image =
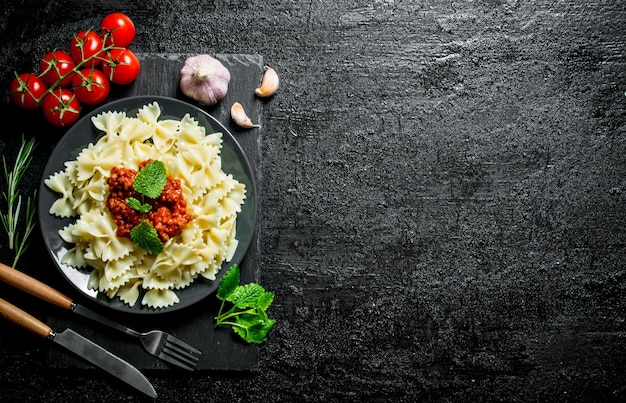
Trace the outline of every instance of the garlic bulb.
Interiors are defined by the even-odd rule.
[[[260,127],[259,125],[252,123],[252,122],[245,112],[243,106],[239,102],[235,102],[231,107],[231,117],[234,122],[239,126],[243,128],[249,128]]]
[[[262,81],[260,87],[256,88],[254,92],[257,96],[262,97],[268,97],[274,94],[278,90],[279,86],[279,80],[277,72],[272,68],[266,66]]]
[[[227,94],[230,77],[230,72],[220,61],[209,55],[205,54],[200,54],[186,59],[180,73],[180,88],[184,95],[206,105],[214,105]]]

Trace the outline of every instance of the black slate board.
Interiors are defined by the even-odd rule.
[[[259,84],[263,73],[262,57],[257,55],[214,55],[230,70],[231,78],[228,94],[217,105],[210,107],[199,105],[182,94],[178,86],[178,74],[187,55],[177,54],[139,54],[142,70],[137,80],[128,87],[112,89],[110,100],[137,95],[152,95],[169,96],[184,100],[202,108],[220,121],[238,141],[247,155],[256,177],[257,193],[260,193],[260,172],[259,167],[262,127],[249,130],[239,128],[230,120],[230,106],[236,101],[243,104],[249,117],[256,123],[262,119],[263,102],[254,96],[253,91]],[[70,291],[62,290],[78,302],[139,331],[146,331],[157,328],[183,339],[203,352],[196,370],[249,370],[257,367],[259,350],[257,345],[250,345],[242,341],[227,327],[213,329],[213,319],[219,309],[218,300],[212,295],[192,307],[170,313],[144,316],[118,313],[96,305]],[[69,327],[141,369],[165,369],[182,371],[154,357],[145,351],[138,340],[66,311],[51,306],[49,313],[48,322],[52,328],[60,330]],[[240,265],[242,283],[259,281],[259,267],[255,264],[258,253],[259,225],[257,218],[255,233],[245,258]],[[53,346],[48,351],[46,363],[50,368],[86,368],[90,366],[81,360]]]

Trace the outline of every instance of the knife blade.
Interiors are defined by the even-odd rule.
[[[5,319],[18,325],[40,337],[46,338],[70,351],[152,398],[156,398],[156,391],[147,378],[136,368],[129,363],[116,356],[102,347],[82,336],[69,328],[59,332],[55,331],[45,323],[5,300],[0,297],[0,315]]]

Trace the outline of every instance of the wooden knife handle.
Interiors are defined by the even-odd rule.
[[[22,327],[38,336],[46,338],[52,334],[52,329],[47,325],[24,311],[1,298],[0,299],[0,316]]]
[[[60,292],[32,277],[20,271],[10,267],[4,264],[0,263],[0,280],[30,294],[50,303],[66,309],[71,309],[72,305],[72,299]]]

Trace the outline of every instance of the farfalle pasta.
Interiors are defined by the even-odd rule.
[[[246,198],[246,187],[232,176],[222,171],[220,154],[222,143],[222,133],[206,133],[204,128],[188,114],[179,120],[161,118],[161,108],[157,101],[141,107],[135,116],[128,116],[123,112],[112,111],[100,113],[92,118],[93,125],[104,134],[100,139],[84,148],[74,160],[66,162],[64,170],[50,175],[44,183],[59,195],[48,212],[58,217],[77,218],[58,232],[61,238],[72,246],[61,259],[64,264],[77,268],[92,268],[88,286],[112,298],[116,297],[132,307],[141,299],[141,304],[153,308],[162,308],[179,303],[177,291],[189,286],[200,276],[213,281],[223,262],[231,261],[238,244],[236,233],[236,219]],[[110,196],[107,181],[114,166],[136,170],[145,160],[160,160],[165,165],[169,176],[180,181],[182,192],[192,219],[182,228],[182,232],[166,241],[162,252],[153,255],[138,246],[130,239],[116,235],[117,226],[105,203]]]

